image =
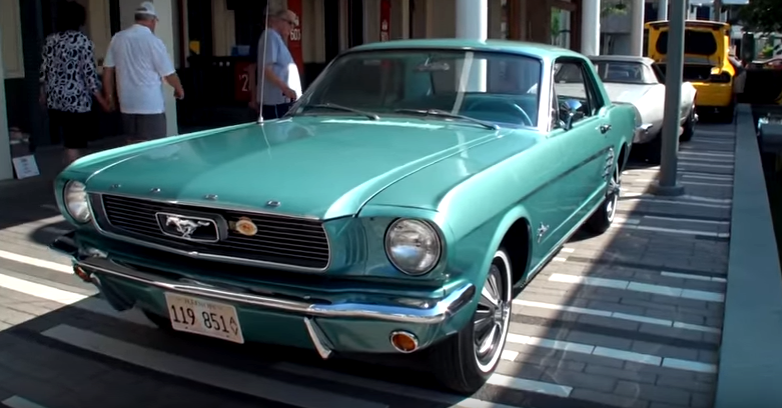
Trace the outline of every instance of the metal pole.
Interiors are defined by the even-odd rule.
[[[715,0],[713,1],[712,10],[712,18],[710,18],[714,21],[720,21],[722,20],[721,13],[722,5],[722,1],[720,0]]]
[[[644,30],[645,0],[634,0],[632,4],[632,10],[631,8],[632,15],[631,38],[631,55],[638,56],[643,56]]]
[[[655,194],[671,196],[683,194],[684,190],[682,186],[677,185],[677,161],[678,143],[680,127],[679,123],[683,74],[685,16],[688,0],[674,0],[672,3],[668,39],[666,71],[666,88],[664,114],[664,120],[662,132],[662,145],[660,173],[658,182],[654,186]]]
[[[10,147],[10,140],[6,109],[6,104],[4,78],[4,72],[2,46],[2,34],[0,31],[0,180],[13,179],[13,174],[12,159]]]
[[[659,0],[658,7],[658,15],[657,20],[659,21],[663,21],[668,19],[668,4],[669,4],[668,0]]]

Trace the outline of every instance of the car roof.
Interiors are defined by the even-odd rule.
[[[347,52],[359,51],[405,49],[467,49],[476,51],[499,52],[505,52],[541,58],[574,57],[584,58],[584,56],[568,49],[540,43],[493,39],[485,40],[476,40],[452,38],[430,38],[428,39],[414,39],[396,40],[381,42],[375,42],[354,47]]]
[[[624,55],[598,55],[594,56],[589,56],[588,58],[593,61],[597,62],[598,61],[634,62],[647,64],[648,65],[652,65],[655,61],[652,59],[647,57]]]

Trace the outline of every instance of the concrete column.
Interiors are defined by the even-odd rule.
[[[658,5],[658,15],[657,20],[667,20],[668,18],[668,0],[659,0]]]
[[[600,16],[601,0],[583,0],[582,5],[582,36],[581,53],[588,56],[600,54]]]
[[[632,17],[631,24],[631,42],[630,47],[631,55],[638,56],[643,56],[643,50],[644,26],[645,0],[633,0],[631,8]]]
[[[175,48],[174,46],[176,39],[174,28],[174,17],[177,11],[175,3],[175,0],[152,0],[159,19],[154,33],[162,40],[165,45],[172,62],[176,61],[173,54]],[[167,123],[167,135],[171,136],[179,133],[177,121],[177,117],[176,100],[173,95],[174,89],[165,82],[163,88],[165,103],[165,111]],[[185,88],[185,98],[188,94],[188,90]]]
[[[401,27],[401,39],[410,39],[410,28],[412,23],[410,20],[410,2],[413,0],[402,0],[397,3],[392,3],[392,11],[394,7],[398,7],[401,15],[401,21],[400,19]]]
[[[488,36],[488,20],[489,8],[487,0],[456,0],[456,38],[485,41]],[[458,72],[457,79],[457,85],[460,89],[464,89],[471,92],[485,92],[487,79],[487,67],[485,59],[484,61],[465,61],[465,67],[469,67],[469,72]],[[453,108],[458,110],[459,104],[457,100],[457,105]],[[462,88],[462,84],[467,88]]]
[[[10,148],[10,138],[7,118],[6,95],[4,84],[5,78],[2,47],[2,34],[0,31],[0,180],[13,179],[13,172]]]

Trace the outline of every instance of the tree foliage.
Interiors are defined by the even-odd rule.
[[[740,13],[740,18],[747,29],[757,32],[764,33],[782,32],[782,0],[750,0],[749,4],[741,8]]]

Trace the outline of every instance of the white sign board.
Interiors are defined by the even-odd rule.
[[[26,155],[28,156],[23,156],[12,159],[14,168],[18,179],[21,179],[38,176],[40,173],[34,155]]]

